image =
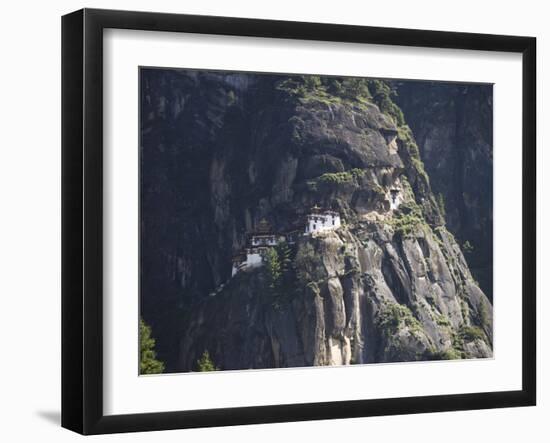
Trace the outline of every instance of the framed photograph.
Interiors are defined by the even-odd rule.
[[[535,115],[535,38],[216,17],[84,9],[62,17],[62,159],[63,163],[62,426],[83,434],[92,434],[535,405],[536,400],[535,283],[536,234]]]

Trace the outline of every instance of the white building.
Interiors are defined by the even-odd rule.
[[[258,224],[256,228],[256,233],[250,236],[249,241],[249,246],[251,247],[246,248],[246,252],[239,255],[233,258],[232,272],[232,276],[243,270],[259,267],[263,265],[263,257],[268,248],[276,246],[280,240],[285,238],[279,235],[273,234],[269,223],[263,218]]]
[[[318,232],[322,232],[336,229],[341,226],[341,221],[339,213],[334,211],[321,211],[323,212],[313,213],[308,215],[305,230],[305,234],[310,234]]]
[[[232,272],[232,276],[243,270],[254,268],[262,266],[263,262],[263,256],[267,248],[246,248],[246,255],[237,256],[233,259]]]
[[[263,256],[265,252],[265,248],[249,248],[251,249],[247,249],[246,262],[246,267],[249,268],[257,267],[262,265],[263,261]]]
[[[396,188],[392,188],[389,192],[389,196],[390,208],[392,210],[397,210],[402,201],[402,194],[400,190]]]
[[[250,242],[251,242],[251,246],[255,247],[270,246],[276,246],[278,242],[280,239],[279,237],[275,235],[265,234],[258,234],[252,236]]]
[[[304,231],[300,230],[291,231],[285,234],[273,234],[267,222],[263,219],[259,224],[256,234],[249,237],[249,246],[246,250],[233,258],[232,263],[232,277],[241,271],[259,267],[263,265],[266,252],[271,248],[275,247],[280,241],[286,241],[290,244],[294,244],[303,233]],[[305,234],[309,234],[337,229],[341,226],[341,221],[339,213],[334,211],[322,211],[317,207],[312,208],[312,214],[308,215],[305,230]]]

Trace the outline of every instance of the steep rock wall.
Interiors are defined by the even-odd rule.
[[[492,301],[492,279],[493,219],[492,215],[493,193],[493,127],[492,85],[460,84],[453,85],[429,82],[402,82],[396,84],[398,95],[395,99],[403,111],[418,143],[422,159],[431,180],[433,192],[443,197],[446,213],[447,226],[456,236],[461,245],[468,242],[472,248],[466,248],[466,257],[474,276]]]
[[[150,70],[142,80],[156,83],[142,94],[142,147],[142,162],[147,162],[142,181],[142,268],[142,312],[156,334],[159,354],[169,372],[194,370],[198,358],[207,349],[218,368],[231,369],[365,363],[422,359],[487,357],[492,354],[492,306],[471,275],[458,243],[445,227],[445,219],[438,206],[411,131],[390,112],[378,91],[359,100],[330,90],[335,85],[309,84],[298,77],[291,86],[276,76],[258,76],[244,83],[226,75]],[[247,237],[264,218],[279,232],[300,228],[303,217],[314,204],[340,212],[345,224],[341,229],[319,236],[302,236],[292,249],[292,262],[282,290],[275,290],[266,267],[238,274],[231,280],[231,257],[246,245]],[[390,210],[389,189],[399,187],[404,202],[397,211]]]

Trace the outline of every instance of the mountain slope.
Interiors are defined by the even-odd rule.
[[[431,180],[434,193],[442,196],[445,203],[447,226],[456,236],[461,245],[468,244],[465,250],[466,258],[474,276],[488,296],[492,301],[492,279],[493,221],[491,208],[493,203],[493,178],[492,129],[493,124],[492,101],[492,85],[482,84],[445,84],[434,82],[420,82],[409,81],[395,83],[398,93],[396,100],[403,111],[419,145],[421,156]]]
[[[168,371],[194,371],[197,359],[207,350],[218,368],[231,369],[403,361],[422,359],[487,357],[492,355],[492,305],[473,279],[459,246],[445,227],[445,220],[435,199],[415,141],[386,83],[374,80],[199,73],[190,71],[144,70],[142,104],[142,313],[157,335],[159,358],[166,360]],[[231,278],[231,258],[246,247],[249,236],[265,219],[276,233],[303,228],[303,219],[314,205],[338,212],[345,223],[337,230],[298,237],[296,244],[279,245],[270,265],[244,271]],[[392,210],[392,191],[398,195],[399,207]]]

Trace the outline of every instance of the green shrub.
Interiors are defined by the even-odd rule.
[[[305,87],[309,90],[314,90],[319,88],[322,86],[320,77],[316,75],[305,75],[304,78],[304,83]]]
[[[486,337],[485,334],[481,328],[474,326],[463,326],[460,330],[460,336],[465,342],[473,341],[478,339],[484,341]]]
[[[328,104],[338,102],[339,98],[327,92],[327,88],[319,76],[313,75],[296,75],[277,82],[276,87],[277,90],[285,92],[292,98],[299,100],[301,102],[318,101]]]
[[[446,350],[432,353],[431,358],[429,359],[436,360],[447,360],[462,359],[464,356],[463,352],[454,348],[451,348]]]
[[[451,326],[450,320],[445,316],[444,315],[440,315],[436,317],[436,321],[437,325],[442,326]]]
[[[478,309],[479,321],[482,328],[489,326],[489,320],[488,313],[486,305],[482,302],[479,303]]]
[[[362,78],[345,78],[342,82],[342,95],[346,98],[350,99],[354,99],[362,101],[366,101],[372,98],[368,85],[369,80]]]
[[[364,176],[366,170],[358,168],[354,168],[347,171],[340,172],[334,173],[325,173],[315,179],[315,180],[308,182],[309,183],[313,182],[323,184],[336,184],[351,183],[355,182],[359,179]]]
[[[423,331],[422,325],[414,316],[411,310],[405,305],[394,303],[386,303],[382,308],[377,320],[378,326],[391,335],[395,334],[401,329],[406,326],[413,332]]]
[[[446,210],[444,197],[442,193],[439,193],[437,196],[437,202],[440,212],[443,217],[445,217],[446,213]]]
[[[360,178],[365,175],[366,171],[365,169],[354,168],[347,171],[332,173],[325,173],[312,179],[306,181],[305,185],[308,191],[316,193],[319,192],[330,192],[337,191],[342,185],[357,187],[361,184]]]
[[[415,141],[411,129],[405,125],[398,128],[398,138],[409,157],[412,165],[417,175],[423,179],[426,184],[429,184],[429,178],[425,170],[423,162],[421,158],[419,149]]]
[[[353,178],[350,173],[346,172],[340,172],[336,173],[326,173],[320,176],[317,180],[321,183],[336,184],[343,184],[341,183],[352,182]]]
[[[296,290],[296,275],[292,260],[292,251],[286,242],[282,241],[274,248],[269,248],[264,257],[266,278],[267,282],[267,291],[269,296],[269,300],[274,307],[278,307],[284,302],[289,300]]]
[[[197,371],[200,372],[206,372],[215,371],[219,370],[215,365],[210,356],[208,351],[206,349],[201,356],[197,361]]]
[[[164,363],[156,359],[155,344],[155,340],[151,335],[151,327],[149,326],[140,318],[139,325],[139,335],[140,357],[140,361],[139,368],[140,374],[156,374],[164,372]]]
[[[275,248],[269,248],[264,256],[265,268],[267,273],[268,281],[268,287],[273,294],[277,289],[282,275],[282,266],[279,257]]]
[[[393,98],[397,96],[397,92],[384,80],[368,80],[368,87],[373,100],[378,106],[381,111],[393,118],[397,126],[403,126],[405,123],[404,115],[398,105],[393,102]]]
[[[394,214],[392,218],[388,221],[394,230],[394,233],[402,236],[403,237],[407,237],[411,236],[425,225],[426,225],[421,208],[414,202],[404,202]]]

